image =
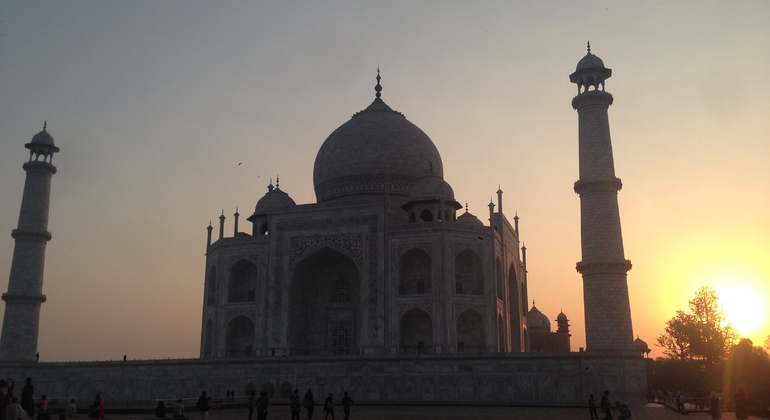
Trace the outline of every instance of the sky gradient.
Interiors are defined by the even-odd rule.
[[[312,167],[324,138],[373,100],[376,69],[381,68],[384,101],[428,134],[442,155],[445,176],[460,202],[486,223],[489,200],[501,186],[506,217],[519,214],[521,238],[528,248],[529,298],[553,321],[562,309],[571,321],[573,351],[585,345],[581,278],[574,268],[580,257],[579,197],[571,189],[577,178],[577,114],[569,105],[578,88],[568,80],[590,39],[593,50],[613,72],[605,87],[616,99],[609,112],[617,176],[624,182],[619,198],[626,257],[634,263],[628,279],[634,330],[660,356],[654,341],[676,309],[683,309],[701,284],[735,296],[734,311],[750,308],[760,323],[749,337],[758,345],[770,332],[770,28],[770,2],[663,1],[445,2],[13,2],[1,1],[0,16],[0,290],[5,293],[25,175],[21,167],[29,157],[24,145],[46,124],[61,151],[52,160],[59,170],[53,178],[45,275],[39,346],[42,361],[179,358],[198,357],[204,275],[206,226],[225,210],[227,235],[233,235],[232,214],[239,208],[241,231],[251,231],[246,218],[273,178],[298,203],[314,203]]]

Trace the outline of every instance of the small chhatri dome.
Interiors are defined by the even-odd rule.
[[[313,178],[317,201],[323,202],[340,198],[352,198],[390,195],[406,199],[413,185],[422,178],[431,174],[429,168],[432,162],[433,174],[443,179],[443,166],[440,154],[432,141],[424,132],[382,101],[379,73],[375,100],[365,109],[359,112],[329,135],[320,148],[315,160]]]
[[[55,146],[53,137],[46,131],[47,122],[44,122],[44,127],[42,131],[38,133],[32,138],[31,143],[37,145]]]
[[[563,313],[563,311],[557,315],[557,321],[568,321],[566,314]]]
[[[590,42],[588,42],[587,47],[587,55],[580,60],[576,66],[576,70],[586,69],[593,68],[603,68],[604,64],[602,60],[597,56],[592,54],[590,47]]]
[[[292,198],[278,187],[274,187],[271,181],[267,188],[268,188],[268,192],[258,201],[255,207],[254,216],[266,215],[278,209],[283,208],[296,206],[296,204]]]
[[[472,226],[481,226],[481,227],[485,226],[482,221],[468,211],[468,206],[466,201],[465,212],[457,218],[456,223],[461,224]]]
[[[637,339],[634,340],[634,348],[641,353],[647,353],[651,351],[648,346],[648,344],[637,336]]]
[[[413,185],[410,192],[409,197],[409,202],[420,201],[426,201],[441,200],[454,201],[454,193],[452,188],[447,182],[437,175],[432,174],[422,178]]]

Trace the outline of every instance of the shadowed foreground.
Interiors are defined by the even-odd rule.
[[[468,419],[499,420],[524,419],[531,420],[590,420],[588,408],[511,407],[470,406],[354,406],[351,410],[351,420],[391,420],[395,419],[408,420],[464,420]],[[682,415],[658,405],[650,405],[633,408],[632,420],[683,420]],[[217,409],[209,412],[208,420],[248,419],[247,408],[235,408],[233,409]],[[290,419],[290,415],[287,405],[278,405],[268,412],[268,420]],[[106,420],[116,419],[149,420],[153,418],[150,414],[130,414],[108,415]],[[710,416],[704,413],[691,413],[687,418],[710,420]],[[320,406],[315,409],[314,419],[323,420],[324,414]],[[341,407],[335,407],[335,419],[340,420],[344,418]],[[722,420],[735,420],[734,412],[722,414]],[[195,420],[200,419],[199,412],[188,412],[188,418]],[[304,409],[300,418],[307,418]],[[618,417],[616,411],[612,417]],[[759,419],[757,416],[749,419]]]

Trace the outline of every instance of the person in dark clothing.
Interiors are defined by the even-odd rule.
[[[257,415],[257,420],[266,420],[267,418],[269,402],[266,391],[262,391],[259,398],[258,398],[256,403]]]
[[[335,420],[334,412],[333,393],[329,393],[328,397],[325,399],[324,406],[324,420],[328,420],[328,419],[330,415],[332,420]]]
[[[589,413],[590,411],[591,420],[599,420],[599,416],[598,416],[596,403],[594,394],[590,394],[588,402],[589,406]]]
[[[348,391],[344,391],[344,395],[342,399],[341,400],[341,405],[343,406],[343,410],[344,414],[345,415],[344,420],[349,420],[350,414],[350,406],[354,403],[352,399],[349,395]]]
[[[34,387],[32,384],[32,379],[27,376],[26,381],[22,391],[22,395],[20,403],[21,407],[25,410],[31,418],[35,413],[35,405],[33,397],[34,391]]]
[[[314,397],[312,392],[309,388],[304,396],[304,405],[307,410],[307,418],[308,420],[312,420],[313,413],[314,409]]]
[[[208,420],[209,402],[206,391],[202,391],[202,393],[197,402],[196,406],[199,411],[202,420]]]
[[[158,418],[166,418],[166,407],[163,401],[161,399],[156,407],[154,412],[157,419]]]
[[[600,406],[602,410],[605,414],[605,416],[604,420],[613,420],[612,414],[611,411],[611,403],[609,397],[609,391],[605,390],[602,398],[600,402]]]

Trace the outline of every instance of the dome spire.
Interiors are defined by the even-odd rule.
[[[44,121],[44,126],[43,131],[46,131],[47,125],[47,120]]]
[[[381,96],[381,93],[382,87],[380,84],[381,77],[380,74],[380,70],[378,66],[377,71],[377,75],[376,77],[377,83],[375,87],[376,95],[375,95],[378,100]]]
[[[591,52],[590,41],[587,41],[587,55],[591,55]]]

